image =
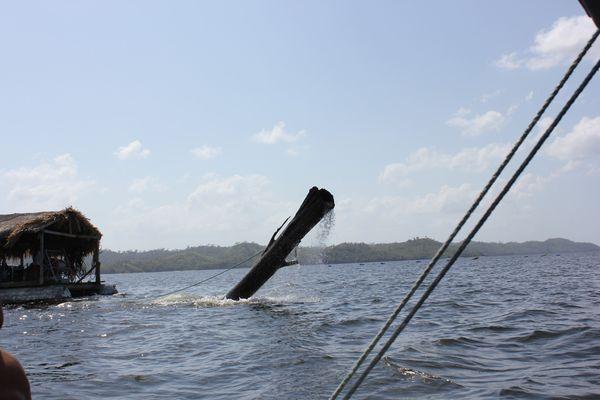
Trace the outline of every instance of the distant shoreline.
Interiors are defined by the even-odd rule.
[[[161,249],[145,251],[133,251],[117,252],[109,250],[101,251],[102,273],[158,272],[163,271],[207,270],[228,268],[260,251],[265,246],[247,242],[228,246],[199,246],[178,250],[167,250]],[[304,265],[390,262],[431,259],[442,243],[429,238],[416,238],[404,242],[380,244],[354,243],[343,243],[323,248],[309,247],[300,247],[298,253],[298,261]],[[464,251],[462,257],[503,256],[596,252],[600,251],[600,247],[593,243],[577,242],[559,238],[542,241],[512,242],[504,243],[482,242],[472,242]],[[450,257],[457,248],[457,244],[453,243],[443,257]],[[239,268],[246,268],[252,265],[253,260],[239,266]]]

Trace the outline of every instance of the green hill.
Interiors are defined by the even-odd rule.
[[[104,250],[101,254],[102,270],[106,273],[163,271],[201,269],[216,269],[227,268],[259,252],[264,246],[254,243],[243,242],[230,246],[199,246],[176,250],[159,249],[147,251],[131,251],[119,252]],[[323,248],[308,247],[299,249],[298,256],[300,264],[376,262],[431,258],[442,244],[430,238],[416,238],[405,242],[377,244],[355,243],[344,243]],[[502,243],[472,242],[465,250],[463,257],[481,256],[493,256],[600,251],[600,247],[592,243],[575,242],[565,239],[556,238],[543,241],[514,242]],[[458,245],[453,243],[444,256],[449,256],[453,254]],[[252,261],[243,263],[240,267],[250,267]]]

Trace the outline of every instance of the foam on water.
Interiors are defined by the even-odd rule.
[[[419,380],[426,384],[430,384],[434,383],[439,384],[447,384],[456,386],[461,387],[462,386],[448,379],[429,373],[402,366],[393,360],[389,357],[384,357],[384,362],[386,366],[390,368],[396,373],[405,378],[413,380]]]
[[[183,293],[179,293],[152,300],[149,304],[162,306],[181,305],[189,305],[197,307],[232,307],[248,305],[276,305],[293,304],[314,303],[320,300],[316,297],[300,297],[291,295],[279,296],[253,297],[249,299],[232,300],[228,299],[223,296],[206,296]]]

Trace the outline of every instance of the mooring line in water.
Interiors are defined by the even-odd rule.
[[[154,300],[174,294],[188,289],[197,286],[210,280],[232,270],[238,267],[248,261],[263,253],[263,249],[259,251],[248,258],[238,263],[227,269],[213,275],[200,281],[182,288],[173,291],[157,296],[152,300]]]
[[[560,82],[541,108],[488,183],[447,240],[440,248],[411,289],[386,322],[333,393],[329,400],[336,399],[341,392],[376,345],[395,320],[408,301],[420,286],[460,230],[487,193],[528,135],[569,78],[577,66],[600,34],[600,30],[597,30],[590,39],[584,48],[573,62]],[[422,296],[375,357],[359,377],[357,381],[349,390],[344,399],[349,399],[355,392],[372,369],[379,361],[384,354],[438,284],[491,214],[535,155],[597,71],[600,66],[599,60],[562,109],[548,129],[541,137],[509,181],[484,214],[453,256],[426,290]]]

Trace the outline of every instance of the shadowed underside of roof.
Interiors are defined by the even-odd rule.
[[[63,210],[31,213],[20,213],[0,215],[0,256],[19,257],[24,254],[33,254],[39,248],[39,232],[46,230],[72,235],[77,235],[82,237],[54,236],[48,239],[48,243],[58,248],[67,248],[81,255],[82,257],[92,252],[101,236],[100,231],[80,212],[70,207]]]

